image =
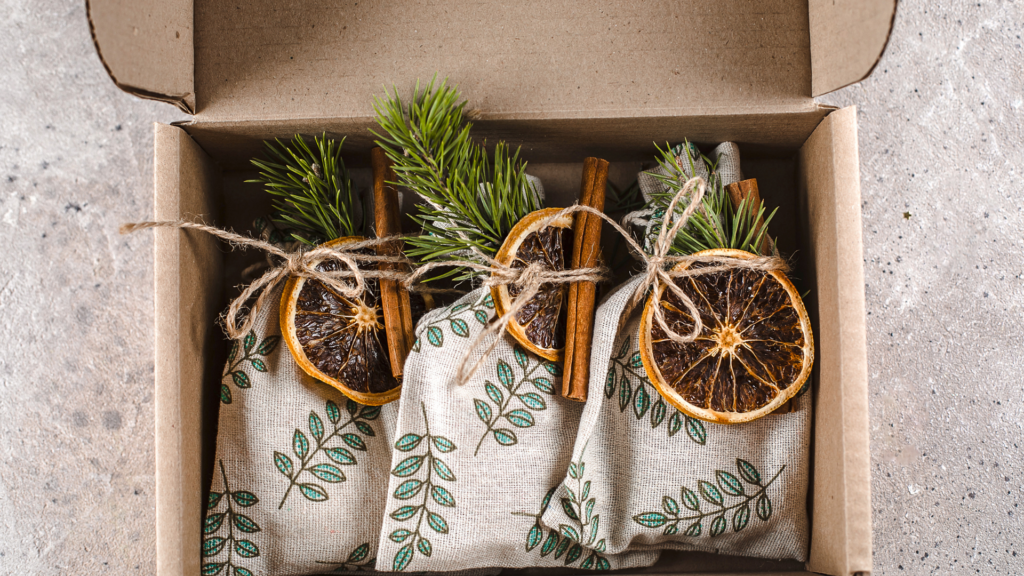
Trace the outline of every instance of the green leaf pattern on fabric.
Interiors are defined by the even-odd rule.
[[[512,363],[505,359],[497,359],[496,374],[497,383],[487,380],[483,381],[486,398],[474,398],[475,415],[486,427],[482,434],[474,452],[475,457],[489,435],[501,446],[511,446],[519,443],[515,429],[528,429],[537,423],[533,413],[547,409],[547,401],[538,392],[554,395],[556,387],[548,375],[561,374],[553,362],[537,358],[516,343]],[[516,376],[517,371],[521,372],[521,376]]]
[[[259,501],[255,494],[244,490],[232,491],[224,467],[222,460],[218,464],[223,484],[223,492],[211,491],[207,503],[207,509],[203,529],[202,558],[201,574],[210,576],[222,574],[243,576],[253,573],[242,565],[238,561],[259,556],[260,552],[258,545],[251,541],[252,535],[261,531],[260,526],[241,510],[255,505]]]
[[[781,475],[786,466],[781,467],[769,481],[763,483],[761,473],[749,462],[737,457],[736,464],[739,476],[725,470],[716,470],[714,481],[698,480],[696,492],[685,486],[681,486],[678,500],[670,495],[662,496],[661,509],[640,513],[633,517],[634,522],[650,529],[662,529],[663,534],[670,536],[682,532],[684,537],[697,538],[706,533],[710,538],[721,535],[731,528],[733,532],[740,532],[749,524],[752,513],[763,522],[769,521],[772,514],[772,503],[766,491]],[[705,528],[705,521],[711,518],[710,524]]]
[[[371,547],[370,543],[363,543],[352,550],[345,561],[339,562],[317,561],[316,563],[322,565],[326,565],[331,567],[331,573],[338,573],[360,571],[374,571],[376,561],[376,557],[370,558]]]
[[[456,508],[456,500],[450,489],[439,482],[454,482],[458,479],[450,466],[437,455],[454,452],[458,448],[449,439],[431,433],[425,406],[421,404],[424,421],[424,434],[407,433],[396,441],[395,447],[398,451],[406,453],[421,449],[426,451],[403,458],[390,473],[396,477],[409,479],[402,482],[393,493],[394,498],[415,503],[402,505],[390,513],[389,517],[401,523],[409,522],[408,527],[393,530],[388,536],[392,541],[404,544],[398,551],[392,561],[391,571],[403,571],[409,566],[417,553],[427,557],[432,556],[433,544],[430,538],[449,533],[449,525],[443,515],[444,508]]]
[[[358,465],[358,460],[355,453],[368,451],[366,443],[360,435],[346,430],[354,429],[369,437],[376,436],[370,422],[377,419],[380,414],[380,408],[361,405],[347,398],[344,416],[340,407],[331,400],[326,401],[324,413],[330,426],[325,425],[323,418],[315,411],[310,412],[308,418],[308,434],[300,429],[295,429],[292,438],[291,453],[274,451],[273,462],[277,470],[288,479],[289,483],[277,508],[282,508],[294,488],[309,501],[320,502],[329,499],[328,489],[317,481],[327,484],[338,484],[347,480],[341,466]],[[339,439],[344,445],[328,445]]]
[[[548,530],[545,534],[545,529],[541,522],[541,518],[549,506],[558,486],[554,486],[544,496],[537,513],[523,512],[512,512],[514,516],[527,517],[535,519],[525,536],[525,551],[538,553],[542,558],[550,555],[556,559],[563,559],[564,565],[583,569],[602,570],[611,570],[611,565],[608,559],[601,554],[604,549],[604,540],[599,541],[593,550],[583,547],[580,542],[581,531],[576,527],[562,525],[559,530]],[[563,498],[561,505],[565,507],[567,514],[569,509],[575,510],[579,509],[579,502]],[[592,543],[597,531],[597,522],[588,522],[588,528],[592,531],[588,543]],[[584,510],[592,510],[594,499],[591,498],[584,506]],[[589,495],[589,481],[580,493]],[[569,516],[578,518],[575,512]],[[589,518],[591,513],[584,512]],[[582,465],[575,469],[582,470]]]
[[[596,502],[596,497],[592,495],[592,482],[586,479],[586,464],[583,458],[586,451],[585,445],[578,460],[569,464],[568,471],[568,479],[561,485],[569,497],[562,497],[560,503],[565,514],[573,521],[574,525],[563,524],[559,526],[559,533],[599,553],[604,552],[606,548],[605,539],[598,539],[600,527],[600,515],[593,513]],[[575,490],[569,486],[569,479],[575,480]],[[595,559],[596,568],[601,562]],[[607,565],[607,560],[602,559]]]
[[[626,336],[617,354],[611,358],[611,365],[605,380],[605,396],[610,399],[618,395],[618,405],[620,412],[630,411],[638,421],[648,417],[651,429],[658,429],[666,419],[666,415],[671,411],[666,428],[667,436],[672,437],[685,428],[686,435],[692,441],[700,445],[705,445],[707,441],[707,431],[703,422],[682,413],[666,404],[664,400],[646,376],[639,351],[630,345],[634,339],[630,336]],[[638,379],[639,383],[634,388],[630,377]]]
[[[471,319],[480,324],[486,324],[490,318],[494,308],[493,298],[487,293],[475,303],[461,303],[451,306],[442,314],[426,323],[422,323],[418,325],[419,334],[410,351],[418,353],[421,349],[421,342],[425,336],[427,343],[435,347],[443,347],[445,343],[445,327],[449,330],[452,335],[459,338],[468,338],[470,334],[470,327],[466,319]]]
[[[252,387],[252,379],[246,370],[251,369],[258,373],[266,373],[269,369],[266,361],[258,356],[269,357],[276,349],[282,337],[278,335],[267,336],[257,345],[257,337],[254,332],[250,332],[243,339],[233,341],[222,378],[220,392],[220,401],[224,404],[231,404],[233,400],[231,388],[228,384],[228,380],[239,389],[246,389]],[[240,357],[239,352],[243,353]]]

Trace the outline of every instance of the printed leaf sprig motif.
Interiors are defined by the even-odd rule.
[[[457,480],[453,471],[436,453],[446,454],[457,450],[455,444],[445,437],[431,434],[425,406],[421,403],[425,430],[424,434],[408,433],[397,440],[395,448],[402,452],[411,452],[422,446],[426,448],[425,453],[407,456],[390,473],[398,478],[408,478],[395,489],[393,496],[400,500],[410,500],[421,497],[421,504],[406,504],[391,512],[390,517],[398,522],[415,522],[414,529],[400,528],[391,532],[388,538],[397,543],[409,542],[398,550],[393,560],[392,571],[403,571],[410,563],[417,552],[427,557],[432,556],[433,546],[430,540],[424,536],[424,521],[435,534],[446,534],[450,531],[447,521],[431,505],[450,508],[456,508],[456,501],[450,490],[437,481],[453,482]],[[426,474],[423,478],[418,477],[424,470]]]
[[[226,368],[222,376],[220,399],[223,404],[232,404],[232,398],[231,389],[223,382],[229,375],[235,385],[241,389],[249,389],[252,385],[252,381],[243,368],[247,362],[255,371],[264,373],[268,371],[267,363],[258,356],[267,357],[275,350],[281,339],[280,335],[271,335],[266,337],[256,346],[257,338],[254,332],[250,332],[241,340],[234,340],[229,354]],[[236,360],[239,351],[243,351],[243,355]]]
[[[474,398],[475,413],[486,426],[474,453],[476,457],[485,439],[490,435],[499,445],[510,446],[518,443],[518,437],[512,428],[505,426],[506,422],[513,427],[522,429],[532,427],[535,423],[534,412],[547,409],[547,402],[537,391],[552,395],[556,393],[555,383],[547,376],[557,377],[562,375],[561,367],[553,362],[542,360],[531,366],[531,356],[517,343],[514,348],[515,363],[523,373],[517,378],[511,365],[503,359],[497,359],[496,372],[499,385],[485,379],[484,386],[487,399]],[[533,375],[542,367],[548,375],[537,376]],[[526,391],[521,391],[528,382],[533,389],[527,387]]]
[[[371,438],[376,434],[369,423],[380,416],[380,407],[363,406],[349,399],[346,404],[347,418],[343,419],[342,411],[335,402],[327,400],[325,412],[332,429],[326,428],[324,421],[317,412],[311,411],[308,417],[309,436],[300,429],[295,429],[292,439],[292,451],[297,459],[297,464],[289,455],[274,451],[274,463],[278,471],[290,480],[279,505],[281,509],[293,488],[297,486],[300,492],[307,500],[318,502],[328,500],[328,494],[324,486],[314,482],[301,482],[304,473],[326,483],[341,483],[347,479],[339,466],[357,465],[357,459],[353,451],[365,452],[368,446],[360,433]],[[327,445],[337,438],[345,445]],[[317,456],[326,456],[327,460],[319,461]]]
[[[424,325],[425,329],[422,333],[428,343],[435,347],[442,347],[444,343],[444,331],[442,327],[447,325],[453,335],[463,338],[469,338],[470,329],[465,317],[471,312],[474,319],[482,325],[487,323],[490,317],[488,310],[495,309],[491,293],[487,293],[480,300],[472,304],[468,303],[463,303],[452,306],[446,314]],[[416,339],[411,350],[418,353],[421,349],[422,336]]]
[[[570,538],[561,535],[555,530],[549,530],[545,539],[544,530],[540,520],[547,509],[554,494],[558,488],[557,486],[550,489],[543,498],[539,511],[535,514],[526,512],[513,512],[512,515],[530,517],[534,518],[534,523],[527,534],[525,545],[526,552],[530,552],[540,546],[539,554],[543,557],[553,554],[555,559],[561,558],[565,554],[564,564],[568,566],[581,559],[583,550],[579,543]],[[577,567],[584,569],[607,570],[611,568],[610,562],[603,556],[595,552],[591,552]],[[599,543],[604,550],[604,540]]]
[[[685,486],[681,487],[679,501],[669,495],[662,498],[662,510],[641,513],[632,517],[636,523],[649,528],[663,528],[663,534],[670,536],[678,533],[683,525],[683,535],[696,538],[703,534],[705,519],[712,518],[708,532],[711,538],[722,534],[731,526],[734,532],[739,532],[748,525],[753,511],[760,520],[767,522],[772,514],[773,506],[766,492],[768,487],[779,477],[785,468],[784,464],[769,481],[763,482],[761,474],[750,462],[737,458],[736,463],[739,476],[720,470],[715,471],[716,482],[698,481],[696,492]],[[740,499],[732,504],[726,505],[727,496]],[[725,519],[731,512],[731,520]]]
[[[605,395],[611,400],[618,390],[618,403],[620,412],[625,412],[628,407],[637,420],[642,420],[647,414],[652,429],[657,428],[666,420],[669,408],[660,395],[651,384],[644,371],[640,352],[635,350],[629,355],[632,338],[627,336],[616,356],[611,359],[612,365],[606,378]],[[684,427],[688,437],[694,442],[700,445],[705,445],[707,440],[707,432],[703,422],[673,409],[666,428],[669,437],[675,436]],[[640,384],[633,388],[629,375],[639,379]]]
[[[370,543],[363,543],[353,550],[344,562],[338,562],[316,561],[317,564],[334,566],[332,573],[338,573],[356,571],[373,571],[375,566],[376,558],[369,558],[370,550]]]
[[[249,508],[259,501],[255,494],[243,490],[231,491],[222,461],[218,461],[224,485],[224,492],[210,491],[207,507],[207,513],[203,529],[202,558],[211,560],[203,563],[201,570],[202,576],[215,576],[222,573],[232,576],[253,576],[253,572],[246,568],[237,564],[239,558],[243,559],[257,557],[261,553],[256,544],[244,537],[236,537],[236,532],[243,536],[259,532],[261,529],[257,523],[244,514],[237,512],[237,508]],[[225,503],[226,509],[221,512],[216,511]],[[218,561],[217,557],[227,552],[222,561]],[[223,535],[225,528],[228,534]]]
[[[599,532],[600,524],[600,515],[592,514],[597,499],[591,496],[591,482],[584,479],[586,468],[582,455],[586,452],[586,445],[577,462],[570,462],[568,469],[569,478],[576,480],[576,491],[569,487],[567,483],[562,484],[568,496],[560,498],[560,504],[564,513],[571,519],[575,521],[576,525],[561,524],[558,531],[563,537],[568,538],[578,543],[584,543],[598,553],[604,552],[606,548],[606,542],[603,538],[594,543]],[[582,548],[574,553],[579,544],[575,544],[568,552],[569,556],[574,556],[582,553]],[[581,564],[582,569],[588,567]],[[602,559],[607,564],[607,559]]]

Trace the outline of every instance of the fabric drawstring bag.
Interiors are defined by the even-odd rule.
[[[379,407],[362,406],[305,374],[281,341],[278,317],[281,291],[280,286],[257,314],[252,332],[232,344],[221,385],[221,401],[214,471],[203,529],[202,574],[257,575],[290,575],[373,568],[384,509],[385,494],[398,407],[395,403]]]
[[[543,526],[560,531],[575,530],[586,543],[600,538],[609,554],[656,549],[694,550],[777,559],[807,560],[809,534],[806,507],[809,468],[810,394],[797,398],[792,413],[769,415],[750,423],[729,426],[708,423],[685,416],[663,400],[647,378],[641,362],[638,343],[639,315],[638,311],[615,336],[620,317],[639,282],[637,278],[612,293],[597,311],[588,396],[568,471],[541,520]]]
[[[418,324],[416,341],[407,360],[378,555],[378,568],[387,571],[446,571],[488,567],[566,567],[605,570],[654,564],[659,554],[655,550],[610,555],[602,543],[582,541],[578,532],[546,529],[539,520],[547,508],[560,505],[552,495],[570,467],[570,458],[583,405],[560,397],[560,365],[526,352],[505,334],[491,337],[501,339],[476,373],[462,386],[455,381],[458,366],[474,340],[495,315],[490,290],[480,287],[450,306],[429,312]],[[471,360],[475,361],[490,342],[483,340]],[[594,489],[592,497],[608,498],[612,494]]]
[[[811,402],[809,393],[793,399],[791,412],[772,414],[746,424],[726,425],[707,423],[687,416],[665,402],[648,379],[639,352],[640,306],[624,319],[625,308],[643,279],[629,281],[606,298],[596,312],[588,396],[572,455],[573,465],[551,499],[560,505],[550,505],[541,520],[544,526],[560,530],[575,529],[587,543],[596,537],[604,541],[607,554],[654,549],[696,550],[775,559],[807,560],[809,536],[806,502],[808,485]],[[694,170],[685,169],[684,177],[721,178],[723,186],[741,179],[738,147],[724,142],[711,153],[717,168],[712,176],[693,145],[682,145],[675,150],[676,156],[693,159]],[[669,191],[662,182],[643,172],[637,178],[646,200]],[[645,225],[645,239],[650,239],[661,215],[655,213]],[[588,490],[610,495],[596,500],[583,495]],[[651,172],[667,174],[661,166]]]

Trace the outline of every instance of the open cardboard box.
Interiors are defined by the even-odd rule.
[[[854,108],[836,110],[816,104],[812,98],[867,77],[885,48],[896,0],[674,0],[544,1],[449,3],[412,0],[275,3],[269,0],[229,3],[206,0],[88,0],[88,11],[96,46],[113,81],[128,93],[170,102],[194,116],[190,123],[155,126],[155,219],[194,218],[245,230],[261,207],[244,183],[248,158],[258,154],[262,139],[320,132],[346,137],[349,163],[365,166],[371,145],[371,96],[394,83],[407,92],[413,79],[430,79],[437,71],[451,77],[481,116],[476,133],[492,142],[502,138],[522,147],[532,173],[543,176],[557,206],[572,201],[585,155],[611,160],[620,178],[654,156],[654,144],[688,139],[704,144],[730,140],[740,144],[746,177],[758,177],[767,203],[781,206],[775,230],[785,251],[797,251],[820,352],[814,377],[815,414],[810,509],[812,536],[808,564],[673,553],[646,572],[869,574],[871,567],[871,516],[865,327],[856,114]],[[213,454],[218,386],[226,342],[214,323],[244,262],[199,232],[155,231],[156,322],[157,574],[199,575],[202,514]]]

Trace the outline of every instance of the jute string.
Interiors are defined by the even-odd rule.
[[[693,342],[702,332],[704,328],[700,313],[692,300],[676,283],[674,279],[710,274],[736,269],[763,271],[788,271],[787,262],[776,256],[759,256],[749,259],[720,256],[669,256],[669,252],[679,231],[686,226],[693,214],[698,210],[705,211],[702,201],[706,190],[706,182],[700,177],[692,177],[684,184],[672,199],[667,208],[651,254],[647,255],[626,231],[617,225],[612,224],[626,239],[633,251],[645,264],[644,279],[637,287],[620,319],[628,318],[642,301],[648,289],[651,288],[654,320],[671,341],[681,344]],[[670,289],[687,310],[694,321],[690,334],[680,334],[671,328],[665,320],[661,300],[665,289]],[[689,194],[689,203],[677,218],[676,207]],[[631,221],[638,213],[630,213],[622,220]],[[716,264],[712,266],[692,267],[695,263]],[[708,220],[714,222],[717,218],[705,212]],[[687,264],[686,268],[676,269],[681,264]]]
[[[603,219],[626,241],[631,253],[644,264],[644,279],[636,288],[620,319],[628,318],[645,297],[648,289],[652,290],[655,320],[668,337],[675,342],[682,344],[693,342],[704,329],[699,311],[690,297],[672,279],[704,275],[736,269],[763,271],[788,271],[789,267],[785,260],[776,256],[761,256],[745,259],[722,256],[668,256],[669,252],[678,233],[697,210],[704,210],[702,201],[706,188],[706,182],[698,176],[690,179],[683,185],[670,202],[663,218],[658,236],[651,254],[646,253],[625,228],[602,212],[588,206],[576,205],[566,209],[562,213],[587,212]],[[679,334],[670,327],[664,317],[663,308],[660,304],[664,291],[662,286],[672,291],[694,319],[694,327],[688,335]],[[676,207],[689,194],[689,203],[677,218]],[[623,222],[632,222],[643,210],[625,215]],[[716,265],[692,268],[695,263],[712,264]],[[687,268],[673,270],[681,263],[688,264]]]
[[[178,220],[131,223],[120,226],[120,234],[126,234],[149,228],[173,228],[198,230],[212,235],[240,248],[257,248],[281,259],[281,263],[277,267],[272,267],[251,283],[232,301],[223,317],[225,331],[231,339],[240,339],[250,331],[255,321],[256,314],[279,283],[291,276],[315,279],[347,298],[354,299],[359,297],[365,292],[367,279],[386,279],[401,282],[409,277],[409,273],[398,270],[361,269],[360,263],[381,263],[412,264],[404,256],[368,254],[360,251],[393,242],[401,238],[387,237],[352,242],[339,246],[321,246],[307,250],[288,252],[268,242],[200,223]],[[346,269],[331,271],[317,270],[317,264],[332,260],[342,263]],[[248,302],[255,296],[256,300],[250,312],[239,319]]]
[[[491,323],[476,336],[460,363],[456,375],[456,382],[462,386],[476,373],[497,345],[509,324],[526,305],[536,296],[543,286],[576,282],[604,282],[609,276],[607,268],[600,267],[555,271],[540,263],[532,263],[521,269],[503,264],[479,251],[474,250],[477,260],[444,261],[427,263],[418,267],[404,283],[411,289],[428,273],[436,268],[449,267],[464,267],[491,273],[483,283],[484,288],[514,284],[520,288],[520,292],[512,302],[510,308],[496,321]],[[537,230],[542,230],[557,220],[590,207],[579,205],[573,205],[558,212],[540,222]],[[475,363],[467,371],[467,365],[473,353],[483,341],[494,336]]]
[[[391,263],[412,266],[412,262],[403,256],[366,254],[359,251],[401,240],[399,235],[347,243],[343,245],[288,252],[268,242],[199,223],[179,221],[153,221],[125,224],[120,229],[122,235],[143,229],[159,227],[200,230],[242,248],[255,247],[280,258],[281,264],[270,269],[250,284],[231,303],[223,318],[225,330],[231,339],[240,339],[251,330],[256,314],[268,296],[280,282],[292,276],[314,279],[328,286],[346,298],[354,299],[362,295],[366,288],[366,278],[385,279],[401,282],[407,290],[423,292],[447,292],[421,287],[425,275],[439,267],[463,267],[489,273],[482,286],[489,287],[516,284],[521,290],[505,314],[478,334],[460,364],[455,379],[462,385],[475,374],[497,345],[509,324],[545,285],[579,282],[602,282],[608,279],[608,269],[601,267],[556,271],[536,262],[520,269],[504,264],[476,250],[476,259],[425,263],[413,271],[362,269],[359,263]],[[651,288],[654,301],[654,320],[670,339],[681,344],[692,342],[704,331],[701,316],[694,302],[673,280],[737,269],[765,271],[788,270],[787,262],[776,256],[745,259],[720,256],[668,256],[669,251],[677,234],[701,206],[707,183],[702,178],[694,177],[687,181],[670,202],[651,254],[646,253],[627,230],[602,212],[591,207],[577,204],[562,210],[543,221],[537,229],[542,229],[559,219],[580,212],[590,213],[602,219],[624,238],[634,256],[645,264],[644,279],[636,288],[621,318],[628,318]],[[677,333],[666,322],[660,301],[664,291],[661,286],[672,291],[694,319],[693,329],[686,335]],[[317,264],[334,259],[345,266],[347,270],[325,271],[317,269]],[[469,360],[481,342],[494,336],[475,363],[467,370]],[[257,300],[249,313],[239,322],[239,315],[255,295]],[[677,218],[676,207],[689,193],[691,201]],[[626,215],[622,222],[630,222],[639,212]],[[681,262],[692,266],[674,271]],[[695,263],[716,265],[692,268]]]

